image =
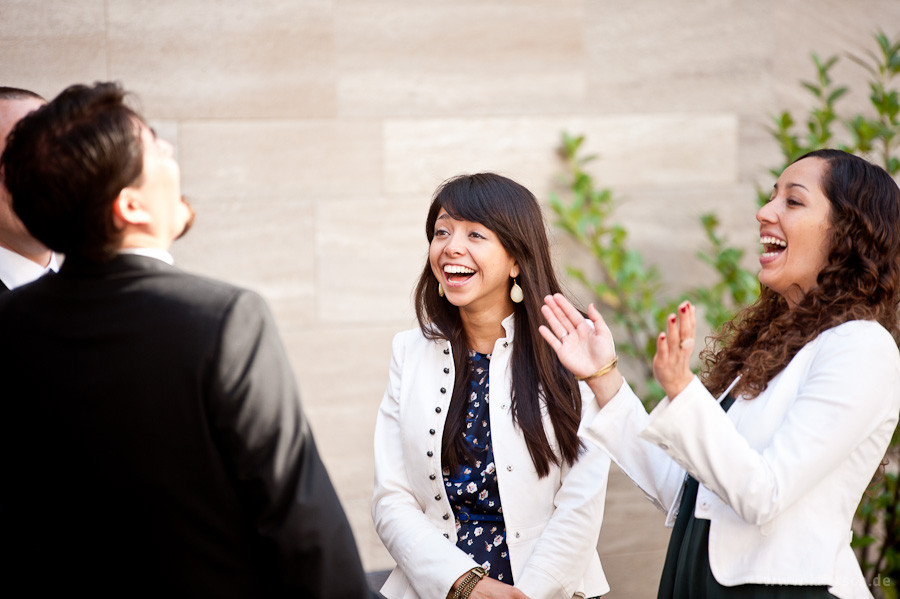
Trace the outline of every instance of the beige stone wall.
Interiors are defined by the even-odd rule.
[[[70,83],[116,79],[135,92],[149,121],[177,147],[185,191],[199,211],[196,228],[173,248],[180,266],[257,289],[272,303],[323,453],[351,520],[368,570],[393,564],[374,533],[369,514],[372,472],[371,437],[375,413],[385,385],[391,335],[413,324],[409,294],[425,257],[423,220],[431,192],[446,177],[466,171],[493,170],[518,179],[545,201],[560,171],[554,153],[562,130],[588,134],[588,150],[600,156],[592,171],[623,198],[618,217],[631,226],[632,242],[663,268],[667,283],[675,290],[709,275],[693,256],[702,243],[698,214],[715,207],[732,240],[755,251],[754,183],[771,184],[763,168],[778,161],[777,149],[764,132],[768,114],[783,107],[805,108],[810,102],[797,80],[813,76],[809,53],[825,56],[872,47],[871,36],[879,26],[895,36],[900,20],[898,0],[289,0],[0,0],[0,84],[29,87],[50,98]],[[665,543],[662,520],[618,474],[614,479],[601,548],[614,587],[611,597],[652,596]],[[858,69],[845,59],[834,71],[841,80],[861,81]],[[569,247],[556,233],[559,264],[571,259]],[[847,105],[865,101],[859,84]]]

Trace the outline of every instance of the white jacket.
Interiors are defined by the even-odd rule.
[[[843,599],[871,597],[850,546],[852,517],[886,450],[900,412],[900,353],[889,333],[874,321],[851,321],[825,331],[806,345],[754,400],[738,398],[726,414],[696,378],[673,400],[664,399],[649,416],[626,384],[600,412],[584,435],[608,452],[659,508],[668,512],[667,524],[674,524],[686,470],[700,482],[694,516],[710,520],[709,555],[712,574],[724,587],[742,584],[829,585],[831,593]]]
[[[456,547],[455,517],[445,495],[440,457],[443,428],[455,380],[454,362],[449,343],[427,340],[417,328],[394,336],[389,383],[380,407],[375,430],[375,486],[372,510],[377,532],[397,564],[381,591],[388,599],[443,599],[457,578],[478,564]],[[496,341],[490,364],[490,404],[491,434],[514,582],[531,599],[569,599],[579,592],[589,597],[604,594],[609,590],[596,550],[603,512],[610,458],[591,445],[571,468],[551,465],[548,477],[538,478],[520,429],[513,424],[509,401],[511,382],[509,366],[513,345],[513,316],[502,321],[507,337]],[[587,422],[598,410],[589,391],[584,397],[583,422]],[[548,439],[555,445],[552,426],[548,416],[544,421]]]

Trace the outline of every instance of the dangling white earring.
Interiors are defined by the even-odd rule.
[[[438,293],[439,297],[444,297],[444,291],[441,283],[439,283],[438,288]]]
[[[510,290],[510,296],[511,300],[515,303],[521,303],[524,298],[523,290],[518,284],[516,278],[514,278],[514,284]]]

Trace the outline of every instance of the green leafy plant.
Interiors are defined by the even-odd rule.
[[[900,173],[900,160],[896,155],[900,141],[898,89],[892,87],[893,80],[900,72],[900,40],[894,41],[881,32],[875,36],[878,52],[866,51],[864,56],[849,55],[850,59],[869,72],[869,100],[875,115],[859,114],[840,116],[835,104],[849,92],[847,86],[838,86],[832,81],[830,71],[839,60],[836,55],[822,62],[814,52],[812,56],[817,72],[817,82],[802,82],[803,86],[813,95],[816,101],[805,121],[805,136],[795,132],[796,120],[788,110],[773,117],[770,132],[777,141],[785,162],[769,170],[776,177],[785,166],[808,151],[828,147],[836,147],[862,156],[882,166],[893,175]],[[841,126],[843,133],[834,130],[837,125]]]
[[[551,205],[558,218],[556,223],[580,244],[589,249],[596,261],[597,276],[593,279],[581,269],[569,266],[567,270],[570,277],[578,281],[591,290],[600,307],[604,307],[614,315],[615,322],[623,328],[625,335],[618,338],[617,349],[620,354],[634,358],[645,379],[652,380],[652,365],[646,358],[651,355],[655,336],[666,316],[677,304],[676,299],[659,300],[660,274],[656,268],[646,266],[640,253],[626,246],[627,233],[624,227],[609,220],[615,204],[611,190],[597,187],[593,177],[583,168],[596,157],[580,155],[585,136],[571,136],[564,133],[560,152],[568,171],[568,184],[571,194],[569,201],[563,201],[555,195],[551,198]]]
[[[741,267],[743,251],[733,247],[718,233],[719,221],[713,213],[701,217],[709,249],[697,253],[700,259],[714,269],[716,281],[674,296],[664,296],[659,272],[653,265],[646,265],[640,253],[627,245],[627,230],[612,221],[615,199],[612,191],[598,186],[585,167],[596,157],[582,155],[583,136],[563,134],[560,154],[565,166],[566,197],[551,196],[551,204],[560,227],[592,254],[597,266],[589,272],[570,266],[567,273],[591,291],[601,311],[613,315],[613,321],[625,331],[625,338],[618,337],[617,350],[634,362],[645,380],[643,396],[649,408],[662,394],[652,377],[652,361],[657,333],[664,328],[666,317],[683,298],[689,298],[702,308],[706,320],[714,329],[730,318],[737,309],[751,303],[759,293],[755,275]],[[783,161],[769,170],[776,178],[788,164],[809,151],[833,146],[869,159],[896,177],[900,171],[900,121],[900,101],[895,78],[900,72],[900,43],[879,32],[875,37],[877,49],[848,57],[868,73],[868,113],[842,114],[836,105],[852,91],[832,80],[832,69],[840,59],[836,56],[823,60],[812,54],[816,77],[812,82],[800,82],[814,99],[808,113],[798,120],[789,110],[772,116],[769,131],[782,153]],[[900,434],[896,430],[883,466],[860,503],[854,526],[853,547],[874,596],[886,599],[900,599]],[[768,199],[769,191],[756,189],[760,205]]]
[[[846,126],[853,136],[852,148],[859,153],[867,154],[871,158],[877,156],[877,160],[891,175],[896,176],[900,170],[900,159],[895,155],[900,143],[900,126],[898,126],[898,115],[900,108],[897,89],[891,87],[893,79],[900,73],[900,40],[892,40],[880,32],[875,38],[880,54],[868,51],[866,57],[850,56],[852,60],[867,70],[870,75],[870,92],[869,99],[876,112],[875,118],[867,119],[861,115],[857,115],[844,121]]]

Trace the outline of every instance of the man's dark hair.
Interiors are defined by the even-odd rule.
[[[140,131],[141,117],[124,104],[125,92],[118,84],[106,82],[91,86],[75,85],[68,88],[49,103],[22,119],[12,130],[0,162],[15,211],[33,236],[55,251],[101,261],[113,258],[120,244],[122,233],[113,220],[113,202],[123,188],[133,183],[142,174],[143,152]]]

